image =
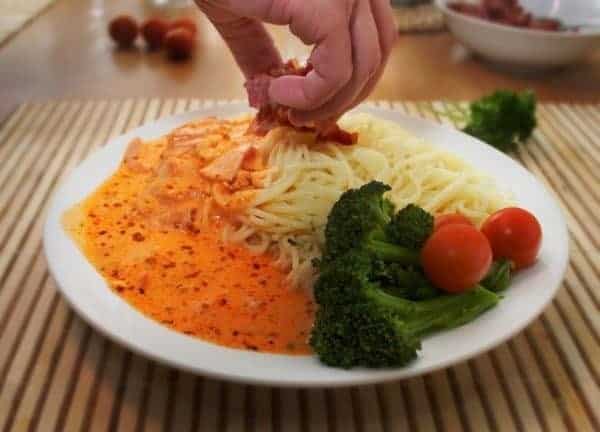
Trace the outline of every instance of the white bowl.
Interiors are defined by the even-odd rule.
[[[444,14],[448,28],[459,41],[475,53],[486,59],[502,64],[533,68],[548,68],[568,65],[582,58],[593,49],[600,47],[600,0],[520,0],[521,5],[535,15],[559,19],[567,26],[577,26],[583,24],[590,26],[577,32],[552,32],[519,28],[496,23],[463,14],[450,9],[446,6],[452,0],[436,0],[436,4]]]

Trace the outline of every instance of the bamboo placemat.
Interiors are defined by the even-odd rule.
[[[0,126],[0,384],[0,430],[81,431],[93,430],[252,431],[474,431],[587,431],[600,430],[600,313],[600,244],[600,105],[540,105],[539,113],[540,126],[529,144],[519,148],[515,157],[554,192],[563,205],[571,233],[571,261],[562,290],[540,318],[514,338],[490,352],[456,366],[424,376],[383,385],[346,389],[293,390],[239,385],[194,376],[161,365],[133,353],[105,339],[77,317],[58,294],[41,250],[41,232],[51,192],[80,160],[111,137],[162,116],[200,107],[200,100],[149,100],[52,102],[24,104]],[[416,115],[425,115],[424,104],[383,104]]]

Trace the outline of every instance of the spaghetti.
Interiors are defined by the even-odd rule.
[[[437,148],[412,135],[396,124],[364,114],[346,116],[339,121],[342,128],[359,134],[358,142],[353,146],[346,147],[330,143],[316,143],[313,135],[282,128],[272,131],[265,139],[270,150],[266,165],[269,172],[263,188],[259,190],[251,204],[236,216],[224,232],[225,240],[241,243],[258,253],[268,251],[277,255],[279,264],[289,269],[289,279],[292,285],[310,287],[313,281],[312,259],[320,256],[327,216],[332,206],[343,192],[375,179],[392,186],[388,197],[399,209],[412,202],[434,214],[460,212],[477,224],[493,212],[508,205],[510,199],[497,189],[493,180],[452,155]]]

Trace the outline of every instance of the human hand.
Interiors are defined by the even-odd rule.
[[[272,80],[269,90],[270,99],[276,103],[293,108],[290,118],[294,123],[302,124],[318,120],[336,118],[366,98],[380,77],[396,37],[396,32],[389,0],[195,0],[199,7],[205,12],[227,43],[247,79],[282,65],[281,58],[262,22],[289,26],[291,32],[308,45],[315,45],[308,61],[314,69],[305,76],[283,76]]]

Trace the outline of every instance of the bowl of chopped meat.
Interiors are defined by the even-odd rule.
[[[600,48],[600,0],[435,0],[438,6],[444,14],[448,28],[458,40],[473,52],[483,58],[496,63],[531,68],[546,68],[564,66],[582,59],[593,50]]]

